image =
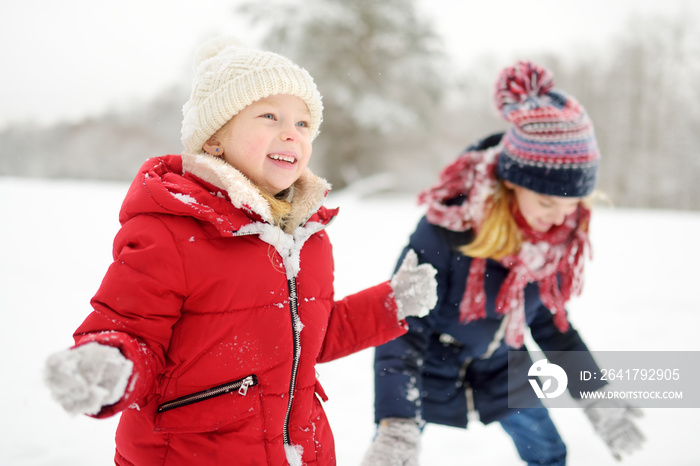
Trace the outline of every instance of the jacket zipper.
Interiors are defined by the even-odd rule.
[[[291,445],[289,433],[289,426],[291,413],[300,358],[300,352],[301,348],[300,339],[300,320],[298,314],[298,308],[297,287],[296,278],[288,279],[290,305],[290,312],[292,323],[293,349],[293,363],[289,389],[289,399],[283,427],[283,443],[286,445]],[[236,230],[231,231],[232,236],[243,236],[253,234],[252,232],[246,232],[242,233]],[[323,230],[329,226],[336,217],[332,216],[318,231]],[[306,224],[307,219],[301,224]]]
[[[223,384],[206,390],[183,396],[162,404],[158,406],[158,413],[185,406],[229,393],[236,389],[240,395],[245,396],[249,387],[254,386],[258,384],[257,376],[254,374],[241,379]]]
[[[293,355],[293,363],[289,391],[289,399],[283,427],[283,441],[285,445],[291,445],[289,433],[289,425],[292,406],[295,391],[295,387],[300,357],[300,339],[299,324],[297,290],[296,277],[288,280],[289,293],[290,299],[290,310],[292,322],[293,344],[294,342]]]
[[[478,413],[476,409],[474,401],[473,390],[470,384],[466,379],[466,372],[473,359],[471,358],[467,358],[462,365],[459,372],[459,377],[463,384],[465,392],[467,415],[467,420],[478,420],[479,418]]]

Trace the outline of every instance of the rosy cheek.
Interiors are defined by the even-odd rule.
[[[540,215],[531,215],[533,214],[524,217],[530,226],[531,227],[535,229],[539,229],[542,228],[543,224],[546,223],[545,219]]]

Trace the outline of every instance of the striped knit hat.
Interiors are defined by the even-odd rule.
[[[306,70],[300,67],[287,58],[271,52],[244,47],[235,39],[228,37],[220,37],[209,40],[200,47],[194,56],[194,75],[191,97],[183,107],[182,140],[186,153],[195,154],[203,153],[202,145],[225,124],[248,105],[271,95],[286,94],[297,96],[305,102],[310,114],[309,129],[313,139],[317,135],[322,119],[322,98],[312,78]]]
[[[497,174],[502,179],[544,195],[572,197],[584,197],[590,194],[595,187],[600,156],[591,122],[584,109],[574,98],[554,89],[553,75],[550,71],[530,62],[518,62],[514,66],[504,69],[500,74],[496,84],[494,97],[496,106],[503,118],[511,124],[503,138],[503,149],[498,159]]]

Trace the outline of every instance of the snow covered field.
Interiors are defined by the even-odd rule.
[[[0,290],[2,317],[0,328],[0,466],[57,465],[113,465],[113,435],[117,419],[99,421],[84,417],[70,417],[52,400],[42,383],[43,362],[48,354],[72,344],[71,334],[89,311],[89,302],[111,260],[111,242],[118,228],[117,213],[127,184],[12,179],[0,177]],[[594,214],[592,228],[594,259],[588,266],[584,295],[569,305],[571,319],[593,350],[698,351],[699,310],[700,213],[601,209]],[[363,200],[348,192],[331,196],[326,205],[341,205],[341,214],[328,231],[334,243],[336,262],[336,292],[338,298],[387,279],[399,252],[422,212],[409,197],[376,197]],[[372,408],[373,398],[372,351],[366,351],[319,367],[320,378],[330,398],[326,406],[334,430],[340,466],[357,466],[374,432]],[[429,425],[423,436],[422,465],[521,465],[511,442],[498,425],[481,426],[475,423],[466,431]],[[623,465],[700,465],[700,450],[697,445],[698,409],[647,409],[639,425],[649,440],[642,451],[624,461]],[[569,465],[580,466],[616,464],[581,412],[573,409],[554,409],[551,413],[569,447]]]

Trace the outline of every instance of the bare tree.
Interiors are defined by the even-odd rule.
[[[316,168],[337,188],[386,169],[406,177],[411,168],[420,171],[416,164],[410,166],[405,161],[419,162],[420,157],[408,156],[427,146],[431,129],[441,105],[441,96],[447,82],[440,71],[445,61],[441,43],[428,23],[420,19],[415,9],[413,0],[361,0],[349,2],[342,0],[309,0],[302,3],[274,2],[249,2],[240,9],[268,30],[263,45],[295,60],[313,75],[323,96],[325,110],[321,134],[315,144]],[[403,166],[396,166],[397,160],[403,160]]]
[[[361,1],[311,0],[296,2],[270,0],[245,4],[241,10],[265,29],[265,47],[289,56],[312,73],[324,97],[325,120],[314,146],[313,168],[338,188],[384,171],[396,175],[394,188],[415,192],[433,182],[440,168],[476,139],[506,127],[494,111],[490,89],[502,65],[487,57],[456,77],[430,24],[420,20],[412,0]],[[700,86],[700,33],[691,14],[674,17],[636,17],[603,49],[569,54],[566,61],[554,54],[527,57],[553,70],[557,86],[580,99],[592,117],[602,154],[599,186],[618,206],[684,209],[700,209]],[[124,112],[112,112],[77,123],[41,128],[30,125],[15,125],[0,132],[0,175],[11,175],[130,180],[145,158],[179,151],[180,109],[187,96],[184,86],[167,90],[149,102]]]
[[[689,17],[676,18],[636,17],[630,20],[625,32],[611,45],[612,58],[606,68],[595,62],[580,62],[576,70],[596,70],[595,74],[589,74],[589,79],[596,82],[596,94],[587,106],[593,116],[603,155],[601,162],[601,184],[617,205],[690,209],[700,209],[700,158],[697,154],[699,137],[697,129],[700,122],[700,112],[696,104],[700,97],[696,82],[700,81],[700,35]]]

